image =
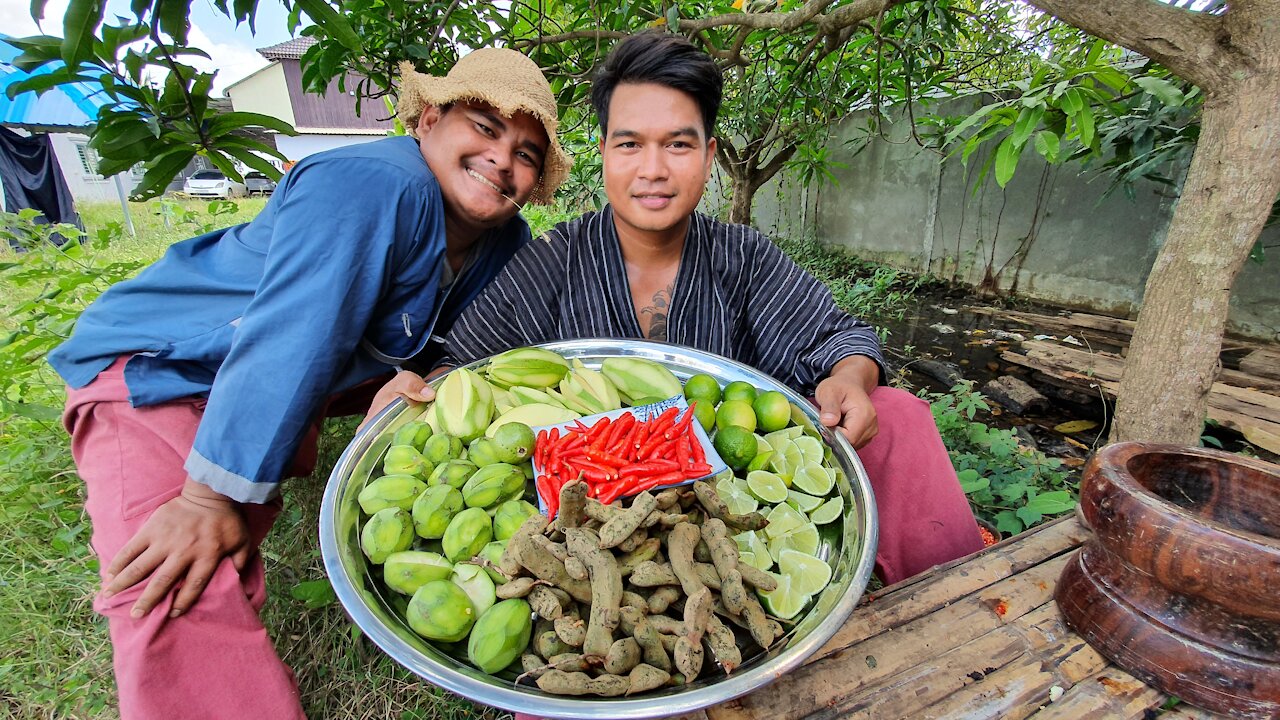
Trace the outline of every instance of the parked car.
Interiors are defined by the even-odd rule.
[[[183,192],[194,197],[219,198],[243,197],[248,195],[248,189],[244,183],[232,180],[218,170],[201,170],[188,177],[183,186]]]
[[[251,195],[256,194],[267,195],[272,194],[278,184],[262,172],[252,171],[245,174],[245,183],[247,190]]]

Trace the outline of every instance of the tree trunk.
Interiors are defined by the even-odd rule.
[[[733,177],[732,197],[728,221],[736,224],[751,225],[751,215],[755,193],[759,188],[759,184],[753,183],[753,179],[749,174],[746,178]]]
[[[1200,137],[1164,243],[1149,276],[1118,397],[1111,441],[1135,440],[1197,445],[1206,414],[1208,393],[1219,369],[1219,356],[1232,285],[1255,242],[1280,191],[1280,60],[1280,41],[1264,37],[1249,52],[1259,66],[1238,74],[1239,81],[1206,94]],[[1253,29],[1263,34],[1266,22]]]

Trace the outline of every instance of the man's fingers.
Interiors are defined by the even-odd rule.
[[[252,551],[250,546],[246,543],[230,556],[233,564],[237,572],[242,572],[247,564]]]
[[[112,578],[104,589],[104,597],[108,598],[115,594],[130,588],[146,579],[164,560],[164,553],[155,551],[150,546],[143,546],[144,550],[133,557],[128,564],[117,572],[112,574]]]
[[[407,400],[422,403],[429,402],[433,400],[435,396],[434,390],[423,382],[420,387],[408,389],[401,393]]]
[[[216,571],[219,560],[215,560],[211,562],[203,561],[196,562],[189,568],[183,581],[182,586],[178,592],[170,612],[170,617],[177,617],[185,612],[196,602]]]
[[[171,556],[152,573],[146,587],[131,609],[131,616],[135,619],[141,618],[151,611],[168,593],[185,574],[187,569],[187,562],[175,556]]]
[[[841,399],[837,394],[820,384],[815,393],[815,399],[819,408],[821,423],[828,427],[836,427],[840,422],[842,416]]]
[[[116,577],[139,556],[147,549],[149,543],[135,536],[115,555],[105,572],[107,584],[113,583]]]

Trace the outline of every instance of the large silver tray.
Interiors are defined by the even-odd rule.
[[[380,462],[394,429],[418,417],[423,411],[397,399],[356,435],[337,462],[324,493],[319,527],[323,560],[336,595],[357,626],[396,662],[432,683],[480,703],[507,710],[558,718],[596,718],[639,719],[692,712],[757,690],[796,667],[832,637],[858,603],[872,572],[878,532],[874,500],[868,478],[853,448],[843,436],[820,426],[816,409],[803,397],[757,370],[719,356],[669,344],[633,340],[595,339],[549,343],[542,346],[595,368],[608,356],[642,357],[662,363],[682,379],[696,373],[708,373],[724,383],[739,380],[784,393],[826,443],[840,471],[837,486],[847,507],[842,527],[824,535],[822,552],[833,565],[833,580],[794,628],[769,651],[750,659],[730,676],[705,678],[696,683],[632,698],[557,697],[480,672],[434,647],[407,627],[383,596],[359,549],[357,493]],[[480,367],[484,361],[466,367]]]

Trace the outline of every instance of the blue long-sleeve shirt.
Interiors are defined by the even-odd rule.
[[[191,477],[236,500],[261,503],[272,498],[308,426],[327,397],[379,375],[423,352],[433,332],[438,338],[529,237],[528,226],[518,216],[482,240],[484,251],[444,294],[440,288],[445,255],[444,211],[438,185],[413,138],[396,137],[310,155],[287,173],[262,212],[253,221],[177,243],[137,277],[110,288],[81,315],[72,337],[48,355],[52,366],[72,388],[84,387],[119,356],[133,354],[124,371],[131,404],[141,407],[192,395],[209,399],[185,468]]]

